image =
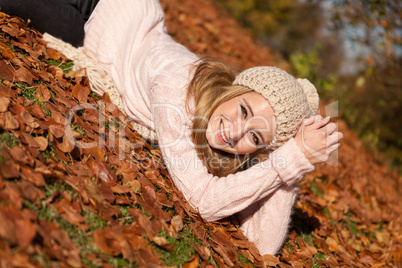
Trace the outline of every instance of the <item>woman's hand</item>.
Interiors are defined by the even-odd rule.
[[[295,140],[299,147],[311,164],[323,163],[328,161],[331,154],[338,149],[340,145],[339,141],[343,138],[343,133],[335,131],[336,129],[336,123],[329,123],[330,117],[322,118],[319,114],[310,118],[304,120],[297,133],[296,132]]]

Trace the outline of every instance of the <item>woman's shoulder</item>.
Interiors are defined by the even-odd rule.
[[[131,47],[141,43],[148,34],[155,29],[162,31],[164,30],[164,13],[158,0],[101,0],[96,7],[85,25],[85,35],[84,46],[102,57],[106,59],[100,61],[111,60],[125,46],[130,45]]]

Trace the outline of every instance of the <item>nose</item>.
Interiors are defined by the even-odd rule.
[[[245,123],[242,121],[238,122],[234,122],[232,126],[233,126],[231,138],[231,144],[234,146],[240,141],[245,134]]]

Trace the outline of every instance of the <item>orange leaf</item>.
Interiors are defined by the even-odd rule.
[[[337,251],[336,250],[338,246],[337,242],[332,238],[330,237],[328,237],[325,241],[329,248],[329,250],[333,251]]]
[[[199,267],[200,263],[199,265],[199,259],[197,255],[193,255],[190,259],[190,260],[184,263],[182,267],[185,268],[195,268]]]
[[[8,107],[10,103],[10,99],[5,97],[0,97],[0,112],[2,113],[7,111],[8,109]]]

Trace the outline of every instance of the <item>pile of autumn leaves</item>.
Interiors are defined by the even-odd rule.
[[[0,147],[0,267],[35,267],[57,263],[63,266],[80,267],[91,263],[97,266],[111,265],[109,256],[119,257],[143,267],[164,265],[159,251],[174,252],[178,249],[168,242],[167,237],[179,238],[184,230],[189,230],[198,241],[190,245],[195,253],[183,262],[185,267],[216,265],[220,267],[250,267],[249,263],[240,261],[239,253],[257,267],[276,265],[283,267],[308,267],[313,264],[332,267],[341,265],[370,266],[397,265],[401,260],[400,210],[398,206],[397,177],[386,168],[376,164],[359,145],[359,141],[340,123],[347,140],[337,168],[320,166],[315,173],[306,177],[301,186],[301,195],[294,218],[294,227],[281,255],[277,257],[268,255],[260,256],[257,250],[231,222],[206,223],[186,202],[173,185],[165,168],[159,151],[141,138],[131,127],[122,113],[111,104],[108,96],[98,97],[90,92],[87,79],[82,72],[64,72],[60,67],[47,64],[53,62],[66,62],[65,58],[55,51],[47,48],[39,33],[29,28],[22,20],[0,13],[0,132],[2,136],[15,137],[15,143]],[[236,46],[255,46],[250,36],[235,37],[235,22],[214,16],[213,6],[207,1],[197,1],[201,16],[192,15],[194,3],[180,4],[169,1],[169,5],[163,3],[167,13],[168,24],[179,41],[193,49],[198,54],[206,54],[216,40],[221,40],[220,52],[238,65],[258,64],[258,60],[271,57],[269,51],[264,50],[260,56],[236,51]],[[44,208],[52,211],[79,231],[87,233],[96,248],[87,252],[82,252],[61,225],[42,213]],[[86,149],[76,144],[89,144],[94,142],[103,145]],[[102,223],[99,227],[89,220],[88,214]],[[229,40],[219,39],[217,34],[233,38]],[[212,24],[213,20],[230,23]],[[180,40],[180,35],[187,36],[188,40]],[[223,34],[226,29],[231,29],[228,35]]]

